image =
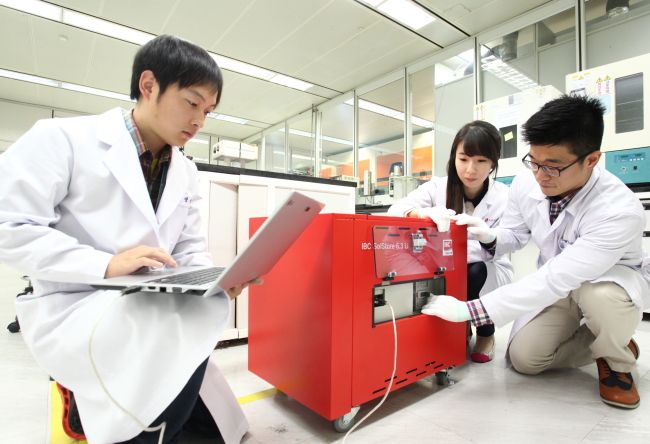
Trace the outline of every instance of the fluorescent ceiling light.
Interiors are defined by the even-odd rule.
[[[228,121],[229,122],[241,124],[245,124],[249,121],[248,120],[221,114],[211,113],[207,116],[218,120]]]
[[[84,93],[116,99],[126,101],[132,101],[130,96],[123,94],[113,92],[79,85],[61,82],[61,88],[63,89],[75,91]]]
[[[375,7],[383,1],[384,0],[363,0],[364,2],[369,4],[374,7]]]
[[[517,88],[523,91],[524,90],[539,86],[538,84],[517,70],[494,55],[489,56],[484,58],[482,62],[482,68]]]
[[[51,20],[60,21],[61,19],[62,8],[39,0],[0,0],[0,5],[4,6],[38,16],[46,18]]]
[[[45,78],[11,71],[4,70],[0,69],[0,77],[4,77],[19,80],[26,81],[32,83],[40,84],[48,86],[57,87],[59,86],[59,82],[55,80]]]
[[[265,80],[269,80],[277,74],[273,72],[259,67],[258,67],[223,56],[212,53],[209,53],[221,68],[255,77],[260,78]]]
[[[353,145],[352,141],[326,136],[322,136],[321,139],[324,140],[342,144],[347,145]],[[311,133],[299,130],[291,129],[289,131],[290,134],[313,138],[315,136]],[[283,132],[286,130],[282,127],[278,132]]]
[[[95,17],[59,7],[39,0],[0,0],[0,6],[4,6],[90,31],[140,45],[144,44],[156,37],[155,35],[143,32]],[[313,84],[265,69],[213,53],[209,53],[221,68],[231,71],[247,75],[303,91],[313,86]]]
[[[309,160],[313,161],[314,159],[315,158],[311,157],[295,154],[292,153],[291,157],[299,159]]]
[[[220,68],[258,78],[289,87],[303,91],[313,86],[313,84],[287,76],[262,68],[232,59],[227,57],[212,53],[209,53],[212,58],[216,61]]]
[[[359,108],[372,112],[399,120],[404,121],[405,117],[404,113],[393,109],[360,99],[359,102]],[[434,123],[430,121],[413,116],[411,122],[416,125],[427,128],[434,128]],[[353,99],[343,102],[349,105],[353,105]]]
[[[410,1],[404,0],[388,0],[377,7],[380,11],[384,12],[399,21],[416,30],[421,28],[435,20],[433,16]]]
[[[474,56],[474,52],[473,48],[462,53],[457,56],[458,57],[464,61],[468,63],[472,63],[473,61]]]
[[[303,91],[315,85],[295,78],[289,77],[281,74],[277,74],[269,80],[275,83],[296,89]]]
[[[205,144],[209,144],[209,142],[205,140],[201,139],[193,138],[194,139],[190,139],[187,143],[192,143]]]
[[[0,69],[0,77],[3,77],[18,80],[54,87],[59,87],[63,89],[110,98],[126,101],[130,101],[135,102],[127,95],[85,86],[63,82],[51,79],[11,71]],[[223,120],[240,124],[244,124],[248,122],[247,120],[221,114],[210,113],[208,116],[216,119]],[[199,139],[192,139],[191,142],[207,144],[209,142]]]
[[[429,128],[433,129],[434,125],[434,123],[430,121],[416,117],[412,117],[412,123],[425,128]]]
[[[62,22],[66,24],[82,28],[97,33],[116,38],[137,44],[143,45],[156,36],[110,22],[87,15],[64,9]]]
[[[322,140],[325,140],[350,146],[354,144],[353,143],[352,141],[345,140],[327,136],[322,136]]]

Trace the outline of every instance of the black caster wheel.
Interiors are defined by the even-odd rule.
[[[447,370],[442,370],[442,371],[435,373],[436,380],[437,384],[441,386],[448,385],[449,383],[449,374]]]
[[[8,325],[7,328],[11,333],[16,333],[20,331],[20,326],[17,320]]]
[[[354,418],[349,419],[351,420],[346,421],[344,416],[342,416],[332,421],[332,424],[335,430],[340,433],[345,433],[350,430],[353,426],[355,422]]]

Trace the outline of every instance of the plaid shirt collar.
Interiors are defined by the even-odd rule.
[[[133,140],[138,152],[138,157],[148,152],[149,152],[153,160],[153,156],[146,146],[135,123],[133,116],[133,111],[129,111],[121,109],[125,122],[127,128]],[[170,145],[165,145],[161,151],[158,162],[160,163],[171,161],[172,150]]]
[[[575,196],[582,188],[582,187],[577,190],[563,198],[559,198],[556,196],[550,196],[546,198],[550,201],[550,211],[549,213],[551,226],[559,215],[566,207]]]
[[[126,126],[133,140],[137,150],[142,171],[154,211],[157,211],[165,187],[167,175],[172,156],[172,149],[170,145],[165,145],[162,149],[157,160],[153,156],[152,152],[147,149],[145,144],[141,137],[133,118],[132,111],[128,111],[121,109],[125,122]]]

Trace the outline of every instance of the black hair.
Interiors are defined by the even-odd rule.
[[[139,84],[141,74],[148,69],[152,71],[159,85],[159,99],[169,86],[177,84],[179,89],[187,88],[193,86],[202,86],[213,87],[212,91],[217,93],[216,103],[219,103],[223,87],[223,77],[221,71],[216,62],[204,49],[189,41],[170,35],[161,35],[151,40],[139,49],[135,56],[132,70],[131,85],[131,99],[138,100],[141,94]]]
[[[566,145],[571,153],[579,157],[600,150],[604,129],[603,117],[605,109],[600,100],[593,97],[584,97],[564,95],[559,98],[548,102],[538,111],[530,117],[523,127],[522,139],[531,145],[544,146]]]
[[[456,135],[452,144],[449,161],[447,166],[448,178],[446,194],[446,204],[447,208],[452,209],[458,213],[462,213],[464,205],[464,193],[463,184],[458,174],[455,163],[458,146],[463,141],[463,151],[467,156],[472,157],[477,155],[485,157],[492,161],[493,167],[491,171],[496,174],[498,167],[498,161],[501,151],[501,136],[498,130],[491,124],[487,122],[477,120],[463,126]],[[484,186],[488,186],[489,178],[487,178]]]

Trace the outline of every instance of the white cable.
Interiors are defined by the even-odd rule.
[[[383,403],[387,397],[390,392],[396,372],[397,358],[398,345],[397,340],[397,333],[395,316],[393,308],[390,304],[386,303],[386,305],[390,308],[392,315],[392,319],[394,331],[394,360],[393,371],[388,388],[380,403],[376,406],[367,414],[352,427],[346,434],[341,444],[345,444],[347,438],[350,433],[354,430],[366,419],[380,407]]]
[[[162,444],[166,426],[166,422],[164,422],[158,426],[154,427],[147,427],[142,423],[132,414],[123,407],[110,393],[106,387],[99,373],[94,360],[92,349],[92,341],[96,330],[105,313],[108,309],[116,300],[125,295],[139,291],[142,287],[131,287],[123,290],[108,303],[98,317],[91,331],[88,346],[88,350],[91,363],[93,369],[96,377],[105,393],[112,402],[125,414],[135,421],[144,431],[153,432],[160,430],[160,434],[158,444]]]

